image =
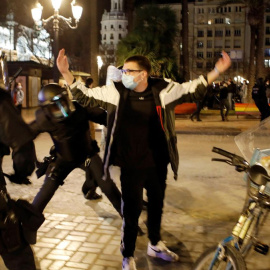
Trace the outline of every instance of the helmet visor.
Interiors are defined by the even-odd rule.
[[[57,96],[53,98],[53,102],[48,105],[47,107],[51,115],[55,118],[60,119],[68,117],[70,115],[71,111],[69,102],[70,103],[67,99],[62,97],[60,98]]]

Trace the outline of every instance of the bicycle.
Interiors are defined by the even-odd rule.
[[[199,257],[194,266],[193,270],[218,270],[247,270],[245,260],[253,246],[256,252],[266,255],[270,247],[258,240],[258,235],[269,212],[270,206],[270,196],[268,183],[270,183],[269,171],[270,167],[270,149],[264,149],[254,148],[250,164],[242,157],[219,148],[213,147],[212,151],[225,157],[227,159],[213,158],[212,161],[224,162],[235,167],[238,172],[245,172],[245,179],[247,183],[247,194],[244,206],[241,214],[237,222],[232,231],[231,235],[222,240],[217,246],[210,247]],[[269,136],[266,129],[260,127],[264,126],[262,125],[250,132],[246,132],[250,138],[251,133],[259,130]],[[248,140],[241,138],[242,140],[240,144],[245,145]],[[270,123],[268,119],[267,124]]]

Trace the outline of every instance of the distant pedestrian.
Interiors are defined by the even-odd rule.
[[[222,121],[228,121],[229,106],[228,95],[228,84],[226,82],[222,82],[220,88],[220,112],[222,119]],[[224,109],[225,111],[225,116],[224,113]]]
[[[244,80],[242,86],[241,86],[239,94],[241,99],[241,103],[247,103],[247,94],[248,88],[246,80]]]
[[[197,122],[198,122],[202,121],[200,117],[200,113],[204,106],[206,102],[208,97],[207,92],[205,96],[204,96],[203,100],[197,101],[196,103],[196,107],[197,107],[195,111],[195,113],[194,111],[190,117],[191,120],[194,121],[194,117],[196,117]]]
[[[231,78],[230,77],[227,83],[228,85],[228,95],[229,109],[232,110],[234,109],[234,99],[236,92],[236,86]]]
[[[265,84],[266,90],[266,94],[268,105],[270,102],[270,80],[268,79],[267,79]]]
[[[266,90],[263,78],[258,78],[255,84],[252,89],[252,97],[261,114],[261,121],[270,116],[270,110],[267,99],[266,94]]]
[[[22,89],[22,86],[20,82],[16,82],[14,88],[11,93],[12,98],[14,103],[20,114],[21,114],[22,109],[22,105],[24,98],[24,93]]]

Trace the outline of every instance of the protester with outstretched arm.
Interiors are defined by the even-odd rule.
[[[226,52],[222,52],[222,58],[217,61],[215,68],[205,76],[200,76],[195,80],[181,84],[158,78],[151,78],[151,63],[146,57],[139,55],[129,57],[124,63],[122,71],[122,81],[105,86],[88,89],[82,84],[76,81],[70,71],[64,48],[59,53],[57,64],[59,69],[70,88],[73,96],[83,107],[100,106],[107,111],[107,138],[104,156],[104,176],[106,176],[109,166],[114,165],[120,167],[120,177],[122,193],[122,209],[123,219],[121,247],[123,258],[122,270],[137,270],[134,256],[137,234],[138,221],[143,205],[143,189],[147,189],[148,203],[147,207],[148,217],[147,223],[149,240],[147,254],[152,257],[157,257],[167,261],[178,261],[178,255],[168,249],[161,239],[160,229],[166,185],[167,167],[169,162],[174,173],[174,178],[177,179],[179,159],[177,145],[177,139],[174,128],[175,118],[174,109],[176,105],[187,102],[195,102],[203,99],[207,91],[207,86],[213,82],[219,75],[228,69],[231,63],[229,56]]]

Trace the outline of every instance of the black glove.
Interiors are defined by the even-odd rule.
[[[8,178],[10,182],[17,184],[23,184],[27,185],[31,184],[31,181],[26,177],[20,177],[15,174],[9,175],[4,173],[4,176]]]

